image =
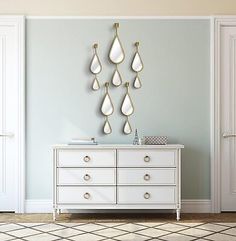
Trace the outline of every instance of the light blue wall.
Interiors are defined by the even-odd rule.
[[[114,20],[83,20],[27,20],[27,199],[48,199],[52,197],[52,166],[51,145],[68,141],[72,137],[96,136],[100,143],[131,143],[134,134],[127,136],[122,134],[122,127],[124,119],[119,110],[122,98],[125,91],[125,87],[111,88],[111,94],[116,110],[110,119],[113,130],[112,135],[106,136],[101,133],[103,119],[99,111],[103,91],[92,92],[90,88],[92,77],[88,70],[89,63],[92,55],[91,45],[95,42],[99,43],[99,54],[104,68],[98,79],[104,82],[110,80],[113,68],[107,59],[108,51],[114,32],[112,28]],[[140,50],[145,67],[141,75],[143,86],[140,90],[131,90],[131,94],[135,107],[135,111],[131,119],[133,129],[138,128],[140,135],[167,135],[171,143],[182,143],[186,146],[183,151],[182,182],[182,190],[183,198],[204,199],[210,198],[210,108],[209,104],[210,96],[210,25],[208,20],[120,20],[120,36],[126,55],[125,61],[121,64],[120,69],[124,80],[132,80],[134,75],[130,69],[130,65],[134,49],[132,44],[136,41],[140,41]]]

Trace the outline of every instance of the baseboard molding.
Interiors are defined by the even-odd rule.
[[[29,199],[25,200],[25,213],[51,213],[53,208],[52,201],[53,200],[37,199]]]
[[[212,212],[211,205],[211,200],[205,199],[186,199],[182,200],[182,205],[181,212],[186,213],[210,213]]]
[[[211,211],[211,200],[206,199],[202,200],[194,199],[185,199],[183,200],[182,201],[182,205],[181,212],[184,213],[210,213]],[[51,213],[52,211],[52,201],[50,200],[41,200],[29,199],[25,201],[25,212],[28,213]],[[121,212],[121,210],[76,210],[76,212],[81,213],[95,213],[102,212],[100,213],[109,212]],[[125,212],[140,212],[140,210],[136,211],[137,210],[125,210]],[[142,212],[152,212],[152,214],[154,210],[145,210]],[[164,210],[155,210],[155,212],[162,212],[162,214]],[[170,212],[168,209],[166,212]]]

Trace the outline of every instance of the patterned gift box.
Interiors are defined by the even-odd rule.
[[[145,136],[144,139],[144,144],[147,145],[166,145],[168,140],[167,136]]]

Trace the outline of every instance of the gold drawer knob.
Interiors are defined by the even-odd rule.
[[[84,177],[85,182],[86,181],[90,180],[91,176],[89,174],[85,174]]]
[[[151,177],[150,176],[149,174],[145,174],[144,177],[144,178],[145,181],[149,181]]]
[[[150,157],[149,156],[145,156],[144,159],[145,162],[149,162],[150,161]]]
[[[146,199],[150,199],[151,196],[150,193],[146,192],[144,195],[145,200]]]
[[[88,162],[92,159],[88,156],[85,156],[83,160],[86,162]]]
[[[89,199],[90,198],[90,194],[86,192],[84,195],[85,200],[86,199]]]

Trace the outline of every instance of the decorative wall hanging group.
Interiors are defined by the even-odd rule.
[[[113,86],[118,87],[123,84],[122,76],[118,67],[124,61],[125,57],[125,53],[121,42],[118,34],[119,22],[114,24],[115,31],[115,35],[113,40],[111,46],[109,53],[109,59],[111,63],[115,65],[114,71],[111,78],[111,82]],[[101,107],[101,113],[105,116],[105,121],[103,127],[103,134],[112,134],[112,128],[108,117],[113,114],[114,110],[114,106],[112,102],[111,96],[109,94],[109,90],[110,86],[109,82],[105,82],[104,86],[105,88],[105,95]],[[126,87],[126,91],[125,95],[121,104],[121,112],[126,118],[123,128],[123,134],[129,134],[133,131],[129,121],[129,117],[134,113],[134,107],[129,91],[130,82],[125,82],[124,85]],[[93,45],[94,53],[91,62],[90,67],[90,71],[94,76],[91,86],[92,90],[96,91],[100,89],[100,81],[97,75],[102,71],[102,65],[98,55],[98,45],[97,43]],[[143,69],[143,63],[141,57],[139,53],[139,42],[135,42],[135,51],[131,66],[131,68],[136,74],[133,81],[133,86],[136,90],[142,87],[142,86],[139,74]]]

